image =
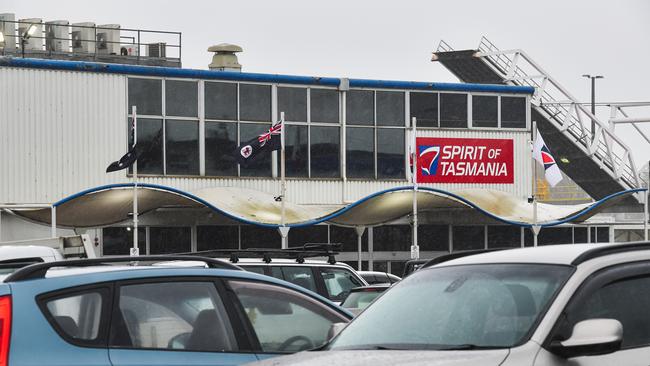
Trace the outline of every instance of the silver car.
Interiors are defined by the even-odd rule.
[[[469,256],[421,269],[391,288],[320,351],[303,352],[292,356],[265,361],[258,365],[421,365],[529,365],[540,366],[563,365],[616,365],[635,366],[647,365],[650,355],[650,243],[606,244],[561,245],[501,251]]]

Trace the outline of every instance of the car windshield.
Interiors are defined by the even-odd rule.
[[[398,349],[443,350],[503,348],[514,346],[522,342],[556,293],[564,283],[573,269],[568,266],[537,264],[482,264],[478,265],[464,265],[425,269],[413,274],[389,290],[336,337],[329,346],[330,349]]]

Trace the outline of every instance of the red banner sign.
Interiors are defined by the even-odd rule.
[[[417,182],[423,183],[514,183],[513,158],[513,139],[480,139],[458,138],[428,138],[418,137],[416,142],[417,148]]]

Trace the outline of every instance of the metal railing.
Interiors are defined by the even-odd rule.
[[[3,55],[17,55],[33,57],[64,58],[83,57],[91,59],[96,59],[109,57],[118,62],[120,58],[139,64],[141,60],[154,59],[167,60],[180,64],[182,53],[182,37],[181,32],[164,31],[140,29],[122,28],[118,25],[112,26],[103,26],[49,22],[33,22],[4,20],[0,22],[13,24],[13,34],[4,34],[5,43],[1,50]],[[41,29],[30,35],[26,32],[33,26]]]
[[[640,182],[630,148],[610,129],[608,125],[600,120],[587,109],[574,97],[536,63],[522,50],[500,50],[486,38],[482,36],[476,56],[484,58],[487,64],[491,66],[508,84],[532,86],[536,89],[533,99],[533,107],[542,114],[585,153],[593,159],[613,178],[630,188],[635,188],[639,187]],[[592,131],[586,127],[586,122],[594,121],[596,130]]]

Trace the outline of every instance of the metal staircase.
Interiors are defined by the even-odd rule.
[[[441,63],[460,79],[465,82],[520,85],[533,86],[536,91],[531,100],[532,107],[531,120],[535,121],[547,144],[555,156],[562,171],[571,178],[595,199],[600,199],[610,194],[632,188],[638,188],[640,183],[631,151],[627,145],[603,122],[595,116],[522,50],[500,50],[484,36],[476,50],[465,50],[455,51],[445,42],[441,41],[432,59]],[[591,131],[591,120],[595,122],[595,131]]]

